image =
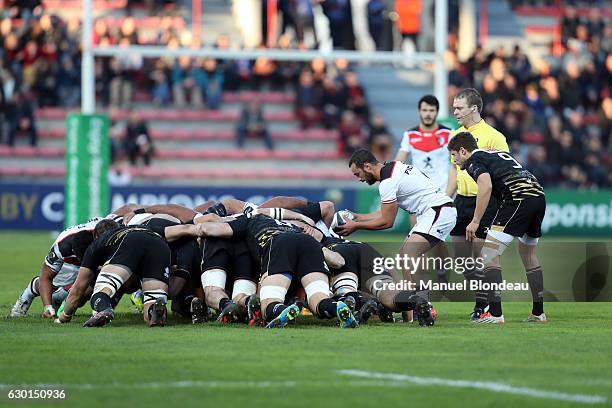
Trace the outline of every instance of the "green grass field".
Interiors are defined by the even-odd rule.
[[[474,407],[559,406],[612,405],[612,303],[550,303],[545,307],[551,323],[534,326],[519,323],[529,310],[529,302],[508,302],[505,306],[506,325],[502,327],[472,327],[467,320],[471,303],[437,303],[439,319],[435,327],[427,328],[397,323],[393,325],[375,323],[352,330],[343,330],[305,317],[297,326],[281,330],[268,330],[243,326],[223,327],[212,323],[195,327],[171,318],[168,327],[147,329],[124,298],[113,324],[101,329],[86,329],[81,326],[90,310],[85,306],[69,325],[59,326],[38,317],[42,307],[39,300],[35,300],[27,319],[0,319],[2,350],[0,354],[0,406],[157,407],[179,406],[218,407],[262,406],[269,407],[372,407],[410,406],[421,407],[466,406]],[[52,240],[48,233],[4,233],[0,234],[0,255],[4,262],[0,279],[0,315],[5,316],[21,290],[38,270]],[[65,390],[65,400],[9,400],[10,389],[40,389],[44,387]]]

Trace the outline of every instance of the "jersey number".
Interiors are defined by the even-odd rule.
[[[512,167],[515,168],[520,169],[522,168],[521,164],[516,161],[511,155],[505,152],[499,152],[498,155],[500,157],[504,160],[511,161],[515,163],[516,164]]]

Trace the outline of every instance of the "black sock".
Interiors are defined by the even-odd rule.
[[[279,316],[282,312],[282,311],[288,306],[280,302],[273,302],[266,307],[265,314],[266,319],[268,322]]]
[[[324,299],[319,302],[316,308],[316,312],[318,317],[322,318],[326,318],[328,319],[336,317],[337,309],[337,302],[330,298]]]
[[[111,304],[111,300],[110,296],[105,293],[101,292],[96,292],[98,293],[93,294],[91,298],[90,302],[92,309],[98,312],[105,310],[109,308],[112,308]]]
[[[220,300],[219,305],[219,310],[222,311],[228,304],[232,302],[229,298],[224,298]]]
[[[483,290],[475,290],[475,309],[479,309],[484,310],[488,304],[488,292]],[[471,278],[476,281],[481,283],[484,282],[484,270],[474,270],[471,277],[465,276],[469,279]]]
[[[543,283],[543,275],[542,271],[541,266],[537,266],[537,267],[526,270],[526,274],[529,285],[532,295],[533,305],[532,310],[532,314],[539,316],[544,312],[543,307],[543,296],[544,292]]]
[[[349,292],[344,295],[344,297],[350,296],[354,298],[355,300],[355,310],[360,310],[361,308],[369,299],[364,296],[359,292]]]
[[[395,296],[393,300],[394,305],[398,311],[409,311],[415,309],[415,304],[413,301],[409,301],[409,298],[414,294],[407,291],[399,291]]]
[[[489,290],[489,311],[493,316],[498,317],[502,316],[501,295],[501,290]],[[486,267],[483,271],[485,276],[484,277],[484,282],[491,284],[496,284],[498,285],[502,283],[502,272],[500,267]]]

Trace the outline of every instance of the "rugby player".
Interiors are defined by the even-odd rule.
[[[450,165],[450,156],[446,148],[452,130],[436,123],[439,110],[439,100],[433,95],[425,95],[418,102],[419,125],[405,132],[402,138],[395,160],[407,162],[411,158],[411,164],[419,169],[434,182],[441,192],[446,192]],[[444,245],[437,245],[432,251],[432,255],[443,259],[449,255]],[[440,281],[447,281],[446,270],[437,270],[437,276]],[[416,218],[414,214],[410,214],[410,223],[413,227],[416,223]],[[412,320],[411,312],[404,315],[404,320],[408,321]]]
[[[460,132],[450,142],[448,148],[454,160],[478,184],[478,190],[473,218],[466,227],[466,240],[471,241],[475,239],[477,230],[482,224],[482,220],[492,195],[500,201],[500,207],[492,221],[492,225],[488,232],[481,254],[484,260],[484,282],[498,284],[502,282],[500,257],[516,236],[519,241],[518,248],[526,273],[532,294],[533,304],[532,310],[525,322],[547,322],[543,307],[543,274],[536,252],[538,241],[541,236],[541,225],[545,214],[546,204],[544,191],[537,179],[509,154],[502,151],[484,151],[480,149],[473,135],[468,132]],[[491,324],[504,323],[501,302],[501,290],[492,290],[490,294],[489,311],[481,314],[476,323]]]
[[[67,298],[69,287],[74,283],[79,270],[80,262],[74,250],[80,245],[88,246],[93,240],[93,231],[95,227],[103,218],[93,218],[89,222],[67,228],[58,235],[44,260],[40,274],[32,279],[19,297],[10,311],[9,317],[25,317],[35,297],[40,296],[43,304],[43,310],[42,317],[54,319],[57,307]],[[116,220],[121,219],[123,215],[133,210],[137,206],[134,204],[127,204],[115,210],[104,218]]]
[[[166,306],[168,289],[169,269],[171,257],[169,248],[166,242],[159,234],[148,228],[140,227],[123,227],[111,220],[104,220],[99,222],[94,230],[94,241],[83,254],[78,276],[67,298],[65,307],[55,323],[68,323],[85,296],[86,290],[95,279],[93,294],[90,301],[92,308],[96,313],[83,325],[87,327],[103,326],[110,322],[114,317],[111,299],[131,276],[135,275],[141,280],[144,297],[144,320],[150,326],[165,326],[167,315]]]
[[[473,219],[478,189],[477,183],[463,170],[457,165],[452,165],[450,169],[446,192],[448,196],[452,197],[456,194],[454,202],[457,212],[457,223],[450,233],[455,251],[455,257],[474,258],[479,254],[494,216],[499,207],[499,203],[496,198],[492,197],[475,234],[475,238],[470,242],[466,241],[466,228]],[[479,149],[509,152],[505,136],[488,124],[480,117],[483,106],[482,98],[476,89],[468,88],[459,92],[453,102],[453,115],[462,126],[453,133],[470,132],[477,142]],[[476,320],[487,307],[487,293],[480,291],[476,291],[476,302],[470,320]],[[482,280],[482,271],[475,268],[466,271],[464,275],[467,280]]]
[[[299,280],[305,290],[309,307],[320,318],[330,318],[337,317],[342,328],[356,327],[357,323],[350,310],[344,302],[332,300],[329,288],[329,274],[326,261],[335,267],[341,267],[344,261],[340,255],[320,246],[318,242],[294,225],[276,220],[266,215],[257,213],[258,209],[251,217],[241,216],[229,222],[210,222],[198,224],[198,234],[203,237],[212,237],[245,240],[253,257],[257,259],[261,272],[261,287],[260,294],[263,316],[269,328],[283,327],[298,317],[301,308],[294,304],[288,305],[284,303],[292,279]],[[283,209],[269,209],[271,213],[288,211]]]
[[[341,235],[349,235],[357,230],[380,230],[392,227],[399,208],[417,215],[417,221],[404,242],[401,252],[411,258],[419,257],[444,240],[455,225],[457,214],[451,198],[440,192],[433,182],[416,167],[397,161],[381,164],[371,152],[365,149],[359,149],[353,153],[349,161],[349,166],[354,175],[362,182],[372,185],[378,182],[381,201],[381,207],[378,212],[367,214],[355,214],[354,220],[349,220],[335,230]],[[417,271],[409,271],[413,274]]]

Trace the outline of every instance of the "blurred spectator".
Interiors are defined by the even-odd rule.
[[[422,10],[421,0],[397,0],[395,3],[395,10],[399,17],[398,25],[398,29],[404,41],[401,49],[407,52],[413,51],[418,49],[418,35],[420,31],[420,17]]]
[[[182,56],[175,61],[172,73],[173,101],[179,107],[185,107],[187,104],[187,97],[191,106],[198,107],[202,107],[203,105],[202,91],[197,82],[197,78],[202,78],[203,73],[201,68],[192,65],[191,57]]]
[[[110,64],[108,72],[109,74],[110,100],[110,105],[117,107],[121,106],[125,107],[129,107],[132,101],[133,89],[133,84],[128,73],[121,60],[115,56],[110,59]]]
[[[126,136],[123,142],[123,149],[127,154],[132,165],[136,164],[138,158],[142,158],[146,166],[150,165],[154,150],[151,137],[146,122],[141,119],[137,111],[130,111],[129,116],[128,123],[126,127]]]
[[[390,135],[385,133],[375,135],[370,142],[370,149],[378,161],[384,162],[389,161],[393,159],[393,140]]]
[[[160,59],[155,62],[155,66],[150,76],[152,83],[152,91],[153,103],[159,106],[165,106],[170,103],[171,99],[170,83],[167,74],[167,69],[164,60]]]
[[[264,118],[260,101],[257,99],[253,99],[244,106],[238,124],[236,131],[236,141],[238,147],[243,148],[247,137],[252,136],[262,139],[269,150],[273,150],[274,148],[273,143]]]
[[[63,57],[61,60],[59,69],[57,75],[57,89],[60,102],[62,106],[69,107],[73,107],[79,105],[80,95],[80,85],[81,79],[79,70],[75,67],[71,57]]]
[[[57,93],[58,89],[57,76],[57,70],[55,69],[55,65],[44,59],[41,59],[37,64],[35,78],[32,89],[38,96],[38,102],[39,106],[58,106],[58,97]]]
[[[556,177],[556,172],[554,167],[548,163],[547,152],[543,146],[538,146],[533,150],[528,159],[526,167],[538,180],[544,187],[546,187],[552,184]]]
[[[320,119],[321,92],[318,88],[314,86],[313,76],[311,72],[305,69],[300,75],[299,82],[296,93],[295,104],[296,104],[295,109],[297,115],[302,129],[307,129],[315,125]]]
[[[37,146],[37,135],[36,122],[34,114],[34,107],[28,95],[21,92],[14,92],[12,101],[7,104],[7,117],[9,118],[8,145],[13,146],[15,143],[15,138],[22,135],[27,137],[31,146]]]
[[[385,21],[384,14],[386,7],[384,0],[369,0],[367,4],[367,14],[368,26],[369,32],[375,44],[376,50],[383,50],[382,39],[383,29]]]
[[[349,110],[345,110],[342,114],[340,123],[338,129],[340,133],[340,150],[349,156],[356,150],[366,145],[366,135],[362,128],[361,123],[355,113]]]
[[[212,58],[207,58],[202,63],[202,67],[203,69],[201,78],[198,82],[204,98],[206,102],[207,107],[211,109],[217,109],[220,107],[224,81],[224,74],[222,69],[217,65],[217,61]]]
[[[334,49],[341,49],[354,50],[354,36],[353,31],[351,5],[350,0],[326,0],[321,3],[323,10],[329,21],[329,26]]]
[[[313,0],[286,0],[287,4],[287,12],[294,27],[298,43],[304,43],[305,32],[308,31],[314,38],[314,43],[317,44],[316,33],[314,29]]]
[[[109,169],[108,176],[109,184],[112,186],[126,186],[131,184],[132,178],[127,160],[126,160],[125,156],[120,156],[113,162]]]

